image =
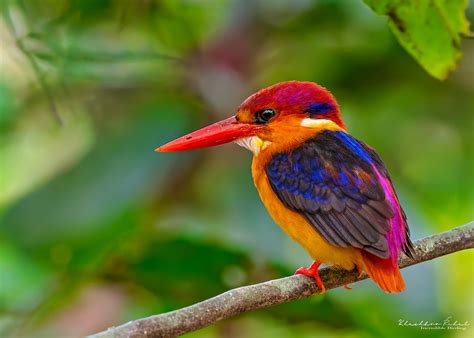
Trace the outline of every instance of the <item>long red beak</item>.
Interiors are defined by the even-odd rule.
[[[234,116],[218,122],[188,134],[170,142],[156,149],[157,152],[168,152],[181,151],[214,146],[230,142],[238,139],[256,135],[256,132],[262,128],[262,126],[248,123],[239,123]]]

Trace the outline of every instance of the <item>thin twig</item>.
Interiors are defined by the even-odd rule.
[[[53,116],[60,125],[62,125],[62,120],[60,115],[59,115],[54,97],[45,79],[44,75],[39,66],[34,56],[26,47],[21,38],[17,36],[17,33],[12,19],[11,18],[8,7],[6,8],[3,13],[5,21],[10,30],[16,45],[21,52],[25,55],[32,68],[34,74],[37,80],[39,85],[45,94],[51,109]]]
[[[120,337],[172,337],[196,330],[214,323],[241,313],[303,298],[320,292],[315,282],[311,278],[301,275],[295,275],[258,284],[237,288],[201,302],[178,310],[133,321],[127,323],[90,336],[89,338]],[[474,248],[474,221],[470,223],[439,234],[433,235],[416,241],[414,245],[416,254],[414,260],[402,255],[398,264],[403,268],[466,249]],[[349,271],[326,268],[320,271],[320,276],[327,289],[332,289],[368,278],[365,274],[359,278],[357,271]]]

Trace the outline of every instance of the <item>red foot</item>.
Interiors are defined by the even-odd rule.
[[[320,278],[318,271],[318,269],[321,264],[321,263],[314,261],[309,268],[303,267],[299,268],[295,273],[295,275],[298,274],[302,274],[312,278],[315,279],[316,282],[318,286],[321,290],[321,294],[324,294],[326,291],[326,289]]]
[[[347,285],[342,286],[344,287],[344,289],[348,290],[352,290],[352,287],[350,287]]]

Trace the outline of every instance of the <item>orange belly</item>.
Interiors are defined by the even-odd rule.
[[[265,206],[274,220],[286,233],[290,237],[302,245],[314,260],[326,264],[336,265],[345,269],[350,270],[354,268],[354,264],[362,266],[362,258],[359,250],[352,248],[343,248],[330,245],[314,228],[302,215],[287,208],[279,199],[271,187],[264,169],[265,162],[255,156],[252,165],[252,172],[255,185]]]

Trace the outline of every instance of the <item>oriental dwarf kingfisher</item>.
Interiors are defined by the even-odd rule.
[[[340,109],[333,95],[323,87],[312,82],[286,81],[263,89],[252,95],[243,102],[234,116],[174,140],[156,149],[159,152],[181,151],[218,145],[233,141],[253,152],[252,172],[254,183],[265,206],[276,223],[293,239],[300,243],[315,261],[310,267],[297,269],[296,274],[304,274],[315,279],[322,292],[326,290],[318,274],[319,264],[326,264],[349,270],[357,268],[360,274],[365,271],[385,292],[402,292],[405,287],[398,265],[398,257],[401,251],[410,257],[414,254],[405,214],[399,203],[398,198],[386,167],[377,153],[370,147],[349,134],[341,118]]]

